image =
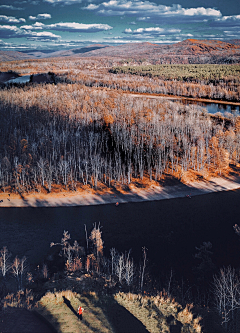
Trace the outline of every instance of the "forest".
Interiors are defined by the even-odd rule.
[[[134,179],[159,181],[165,173],[169,173],[182,181],[186,180],[192,172],[208,179],[210,174],[223,175],[231,165],[239,166],[240,158],[240,118],[229,115],[229,119],[218,116],[211,116],[197,106],[190,106],[154,99],[137,99],[130,95],[106,89],[89,88],[77,83],[73,84],[60,83],[56,85],[33,85],[4,89],[0,91],[1,114],[0,177],[1,190],[19,193],[46,190],[51,193],[53,186],[62,186],[74,192],[78,186],[87,185],[97,189],[100,184],[110,186],[114,184],[128,185]]]
[[[0,193],[10,197],[11,192],[22,195],[36,193],[56,193],[64,190],[72,193],[89,189],[107,191],[112,188],[128,190],[133,183],[141,187],[153,184],[162,185],[167,177],[187,184],[193,180],[209,181],[212,177],[239,176],[240,166],[240,115],[232,113],[211,115],[203,108],[197,105],[187,105],[165,99],[144,97],[144,93],[153,94],[175,95],[196,98],[203,98],[239,103],[240,92],[239,81],[239,65],[153,65],[145,59],[141,60],[96,57],[92,59],[65,58],[7,62],[0,64],[1,73],[12,71],[18,75],[51,74],[53,81],[43,83],[9,84],[1,81],[0,96]],[[149,331],[163,327],[163,332],[171,332],[171,325],[180,327],[180,332],[195,333],[210,332],[201,327],[202,323],[207,326],[207,317],[216,324],[220,332],[236,333],[239,308],[240,285],[237,271],[232,267],[223,268],[210,279],[205,283],[189,287],[187,281],[174,280],[172,269],[160,286],[148,272],[147,251],[144,247],[139,264],[134,262],[130,251],[121,253],[112,247],[109,257],[104,255],[100,226],[95,225],[83,244],[71,241],[69,233],[65,231],[59,243],[52,243],[51,255],[57,265],[53,270],[52,262],[45,262],[32,270],[28,269],[26,257],[10,259],[10,251],[4,246],[0,251],[1,293],[1,305],[5,310],[9,305],[30,308],[38,304],[40,313],[51,321],[52,317],[44,311],[51,303],[60,304],[66,295],[78,301],[79,294],[61,294],[72,282],[76,293],[88,292],[88,298],[93,289],[102,300],[101,308],[108,304],[108,294],[117,295],[115,300],[137,317],[139,313]],[[200,261],[198,272],[205,272],[211,265],[211,242],[206,241],[196,247],[195,257]],[[212,296],[211,302],[201,300],[204,295]],[[234,228],[236,234],[240,235],[237,224]],[[135,92],[142,94],[141,98],[136,98]],[[98,290],[104,290],[104,297]],[[137,305],[137,313],[133,312]],[[191,294],[189,289],[196,291]]]
[[[216,83],[216,80],[221,80],[228,81],[232,80],[234,82],[239,83],[240,67],[239,65],[211,65],[207,64],[203,65],[196,64],[188,65],[155,65],[135,66],[126,66],[115,67],[109,71],[117,74],[122,73],[127,73],[144,76],[154,77],[156,76],[163,79],[173,79],[185,81],[190,81],[201,82],[202,79],[206,83]]]

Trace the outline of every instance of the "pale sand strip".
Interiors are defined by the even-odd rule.
[[[84,192],[73,196],[72,191],[70,195],[56,195],[55,197],[52,195],[33,195],[20,198],[13,197],[0,194],[0,201],[3,200],[3,202],[0,202],[0,207],[48,207],[71,206],[80,206],[116,203],[139,202],[144,201],[159,200],[199,195],[214,192],[230,190],[240,189],[240,177],[230,178],[232,179],[218,178],[213,178],[207,182],[202,181],[200,182],[196,182],[186,185],[182,184],[171,186],[152,186],[147,189],[141,189],[137,188],[130,191],[126,194],[119,193],[93,194],[95,193]]]

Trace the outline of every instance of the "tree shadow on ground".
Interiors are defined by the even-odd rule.
[[[72,306],[70,301],[64,296],[62,296],[64,302],[68,307],[74,314],[75,315],[78,317],[79,317],[78,314]]]
[[[48,333],[57,333],[57,330],[43,317],[35,311],[30,311],[26,309],[16,308],[12,307],[8,307],[8,308],[0,310],[0,319],[1,317],[0,326],[0,332],[28,332],[43,333],[41,332]]]
[[[120,305],[112,298],[111,298],[102,309],[109,320],[113,328],[116,333],[149,333],[149,332],[143,324],[134,316],[126,309]]]

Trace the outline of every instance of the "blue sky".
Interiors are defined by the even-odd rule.
[[[135,42],[149,42],[158,44],[179,42],[188,38],[201,39],[210,39],[227,40],[240,38],[240,5],[239,0],[178,0],[173,1],[165,0],[142,1],[138,0],[58,0],[0,0],[0,49],[21,51],[34,50],[46,51],[81,47],[98,43],[112,45]]]

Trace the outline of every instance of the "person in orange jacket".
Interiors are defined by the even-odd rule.
[[[78,308],[78,319],[82,320],[82,315],[84,310],[80,305]]]

